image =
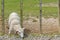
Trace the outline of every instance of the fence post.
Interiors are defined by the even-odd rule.
[[[5,33],[5,29],[4,18],[4,0],[2,0],[2,11],[1,9],[2,15],[2,29],[3,33]]]
[[[59,34],[60,32],[60,0],[58,1],[59,3],[59,15],[58,13],[59,19]]]
[[[59,24],[60,24],[60,0],[59,0],[59,14],[58,15],[59,15]],[[60,26],[60,25],[59,26]]]
[[[21,20],[20,18],[21,23],[21,27],[23,27],[23,0],[20,0],[20,14]]]
[[[42,0],[40,0],[40,32],[42,35]]]

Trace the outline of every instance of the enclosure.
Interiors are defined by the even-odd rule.
[[[59,0],[4,0],[4,4],[2,0],[0,0],[0,35],[3,35],[3,32],[4,34],[8,34],[8,30],[10,29],[8,28],[8,17],[9,17],[9,15],[11,12],[17,12],[21,18],[20,22],[21,21],[21,25],[22,27],[25,27],[25,32],[24,32],[26,35],[25,36],[27,35],[27,37],[23,39],[28,40],[29,39],[29,40],[44,40],[44,38],[46,38],[46,40],[50,40],[50,39],[52,40],[54,40],[54,38],[53,39],[50,38],[53,37],[53,36],[58,35],[60,34],[59,20],[60,20],[60,16],[59,16],[60,14],[59,14],[59,5],[58,4],[59,4]],[[12,37],[14,34],[12,34]],[[13,40],[13,39],[10,39]],[[41,38],[43,38],[41,39]],[[42,37],[41,37],[42,36]],[[8,39],[7,39],[8,40]],[[15,40],[15,39],[14,40]],[[19,40],[19,39],[18,39]]]

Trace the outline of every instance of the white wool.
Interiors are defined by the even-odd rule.
[[[13,28],[15,30],[17,30],[17,29],[15,29],[16,26],[16,24],[19,32],[20,29],[18,28],[21,28],[20,23],[20,18],[17,13],[14,12],[10,14],[8,23],[9,27]]]
[[[10,26],[11,21],[14,21],[15,20],[20,22],[20,18],[17,14],[17,13],[14,12],[10,14],[8,23]]]

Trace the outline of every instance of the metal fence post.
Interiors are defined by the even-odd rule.
[[[40,32],[42,35],[42,0],[40,0]]]
[[[58,4],[59,8],[58,7],[59,10],[58,16],[59,18],[59,31],[60,29],[60,0],[57,2],[59,2],[59,6]],[[60,34],[60,31],[59,32]]]
[[[4,0],[2,0],[2,11],[1,9],[2,15],[2,27],[3,33],[5,33],[5,29],[4,20]]]
[[[60,23],[60,0],[59,1],[59,15],[58,13],[59,17],[59,25]],[[60,25],[59,26],[60,28]]]
[[[23,27],[23,0],[20,0],[20,14],[21,20],[20,18],[21,23],[21,27]]]

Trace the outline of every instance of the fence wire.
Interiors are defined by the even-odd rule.
[[[8,33],[8,30],[10,30],[8,29],[8,23],[7,22],[9,21],[7,19],[8,19],[8,16],[11,12],[15,11],[16,12],[20,14],[20,18],[21,20],[20,21],[21,21],[21,26],[27,29],[25,29],[24,35],[25,35],[25,38],[23,40],[55,40],[57,38],[57,40],[60,38],[60,36],[56,36],[54,35],[52,39],[51,36],[48,36],[48,35],[45,36],[44,34],[57,34],[59,32],[59,25],[58,24],[59,24],[59,22],[58,19],[60,20],[59,18],[60,18],[60,17],[58,18],[58,14],[57,13],[59,12],[57,10],[59,9],[57,8],[58,5],[57,5],[57,2],[55,3],[51,0],[51,2],[47,1],[47,4],[46,1],[43,0],[36,0],[34,1],[34,0],[31,1],[31,0],[27,0],[27,1],[26,0],[18,0],[18,2],[16,0],[13,0],[14,2],[12,2],[12,0],[7,0],[7,2],[6,2],[6,0],[2,0],[2,11],[1,12],[2,12],[2,28],[4,33],[5,31],[6,30],[6,33]],[[7,40],[10,39],[10,40],[22,40],[19,36],[18,38],[15,36],[14,37],[5,38],[7,35],[6,36],[2,36],[0,37],[1,40],[4,40],[5,39]],[[8,6],[11,6],[12,8],[11,8],[10,7],[8,8]],[[6,4],[11,2],[11,4]],[[4,6],[5,6],[5,9],[4,9]],[[6,29],[5,29],[5,26],[6,26]],[[19,6],[18,8],[17,6]],[[6,9],[8,10],[6,11]],[[5,18],[5,16],[7,17]],[[8,14],[8,15],[5,14]],[[8,2],[8,1],[10,1]],[[4,3],[6,3],[4,4]],[[12,3],[14,3],[12,4]],[[5,2],[4,2],[5,1]],[[16,3],[16,4],[15,3]],[[14,4],[15,4],[15,5]],[[16,6],[16,7],[15,6]],[[14,10],[13,10],[14,9]],[[5,11],[5,12],[4,11]],[[43,34],[43,35],[42,34]]]

